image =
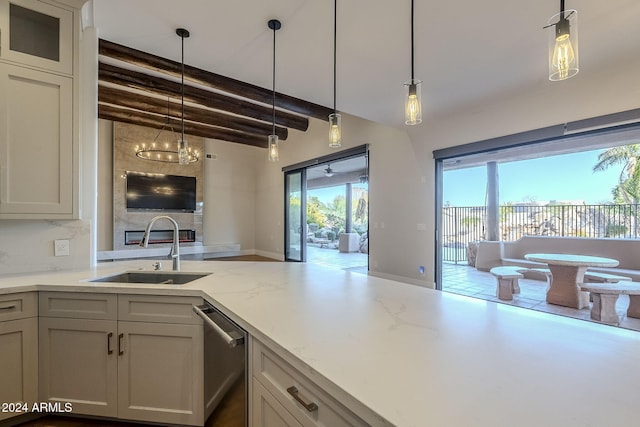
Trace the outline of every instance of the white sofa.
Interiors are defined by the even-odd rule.
[[[479,270],[488,271],[493,267],[507,265],[514,265],[532,268],[547,267],[543,264],[524,259],[525,254],[534,253],[562,253],[588,255],[612,258],[619,261],[619,265],[614,268],[592,268],[588,270],[631,277],[633,281],[640,281],[640,240],[628,239],[591,238],[536,236],[525,236],[518,240],[510,242],[479,241],[475,267]]]

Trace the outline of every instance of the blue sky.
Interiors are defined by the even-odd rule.
[[[611,201],[611,190],[617,183],[622,166],[614,167],[602,172],[591,172],[597,161],[598,154],[605,150],[591,151],[499,164],[498,168],[500,187],[500,203],[527,201],[548,201],[553,200],[563,201],[584,200],[588,205]],[[481,206],[485,204],[486,182],[486,167],[472,168],[445,172],[443,184],[443,200],[454,206]]]
[[[598,162],[597,157],[603,150],[595,150],[499,164],[498,169],[500,184],[500,203],[528,201],[583,201],[589,204],[597,204],[612,201],[611,191],[617,183],[622,166],[617,166],[601,172],[592,172],[593,166]],[[486,167],[478,167],[445,172],[443,184],[443,200],[454,206],[481,206],[485,204],[486,182]],[[344,194],[344,186],[337,186],[309,191],[309,196],[317,196],[322,202],[329,203],[339,194]]]

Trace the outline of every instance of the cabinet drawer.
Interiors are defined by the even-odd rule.
[[[368,424],[355,415],[327,393],[314,384],[288,363],[258,342],[254,340],[253,353],[253,376],[303,425],[334,427],[351,426],[368,426]]]
[[[202,324],[202,320],[194,313],[192,306],[203,304],[202,298],[198,297],[164,296],[140,295],[119,295],[118,300],[118,319],[126,321],[151,322],[182,324]]]
[[[81,318],[103,320],[117,320],[117,295],[113,294],[91,293],[51,292],[40,292],[39,299],[39,315],[45,317]]]
[[[0,321],[20,319],[37,316],[37,292],[27,292],[25,293],[18,293],[14,294],[0,295]]]

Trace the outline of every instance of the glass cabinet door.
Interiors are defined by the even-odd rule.
[[[34,0],[0,0],[0,58],[25,65],[30,65],[51,71],[72,74],[73,70],[72,56],[73,52],[73,12],[65,9]]]

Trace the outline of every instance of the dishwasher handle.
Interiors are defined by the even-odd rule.
[[[204,320],[207,325],[211,328],[232,348],[244,344],[244,337],[239,333],[235,331],[227,332],[211,319],[206,313],[213,311],[211,308],[205,305],[199,306],[193,305],[193,310],[196,314]]]

